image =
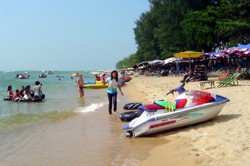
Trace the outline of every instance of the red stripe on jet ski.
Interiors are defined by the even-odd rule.
[[[160,127],[171,124],[176,123],[176,120],[172,120],[174,121],[169,121],[157,124],[151,125],[150,124],[149,129]]]

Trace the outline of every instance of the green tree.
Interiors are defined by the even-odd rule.
[[[134,29],[136,44],[137,42],[137,51],[133,54],[117,63],[119,67],[132,65],[139,62],[157,59],[164,59],[170,57],[174,53],[187,50],[202,51],[200,50],[211,51],[217,47],[222,46],[233,46],[239,43],[245,44],[250,42],[250,0],[149,0],[150,5],[150,9],[148,12],[142,13],[139,19],[135,21],[136,26]]]

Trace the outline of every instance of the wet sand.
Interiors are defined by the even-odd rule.
[[[49,165],[58,166],[67,166],[71,165],[78,166],[86,165],[93,166],[107,166],[111,165],[115,166],[126,165],[135,166],[139,164],[141,160],[145,159],[148,155],[148,151],[159,145],[165,144],[167,140],[155,137],[150,137],[134,139],[127,138],[122,132],[121,129],[125,123],[120,120],[118,115],[113,114],[109,116],[107,109],[107,104],[93,112],[82,113],[78,113],[67,118],[53,121],[47,119],[30,124],[17,127],[7,130],[2,131],[0,135],[0,166],[12,166],[16,165],[23,166]],[[125,96],[118,95],[118,111],[123,112],[123,105],[131,101]],[[106,95],[105,93],[99,97],[106,99]],[[125,88],[123,92],[127,93]]]
[[[221,166],[246,166],[250,161],[250,114],[249,99],[248,94],[250,94],[250,80],[239,80],[239,86],[230,86],[221,88],[217,88],[219,82],[215,82],[216,88],[212,88],[207,85],[205,87],[206,91],[224,96],[230,99],[230,100],[215,119],[195,125],[167,131],[157,135],[158,138],[167,139],[166,144],[157,146],[150,150],[146,159],[140,161],[139,165],[143,166],[156,165],[188,165],[193,166],[197,165],[212,166],[216,165]],[[171,89],[180,85],[180,81],[182,77],[152,77],[140,76],[138,77],[134,77],[129,83],[129,88],[134,88],[139,95],[140,100],[145,100],[150,103],[157,99],[174,99],[171,95],[166,96],[165,94]],[[191,82],[187,85],[189,89],[200,89],[200,85],[199,82]],[[218,77],[208,79],[218,80]],[[135,94],[132,97],[136,100]]]

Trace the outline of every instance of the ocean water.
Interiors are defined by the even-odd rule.
[[[46,96],[45,100],[40,103],[15,103],[6,101],[0,103],[0,118],[6,118],[13,115],[21,113],[26,114],[34,113],[36,114],[48,112],[68,110],[74,110],[80,107],[87,106],[91,103],[92,104],[96,102],[97,103],[101,102],[98,96],[98,91],[94,91],[86,89],[86,95],[88,96],[83,99],[79,99],[77,90],[76,85],[76,77],[71,78],[72,71],[61,71],[54,74],[50,74],[45,78],[40,78],[36,77],[42,72],[34,71],[29,71],[30,78],[26,79],[19,79],[15,78],[16,74],[20,73],[24,73],[24,71],[18,71],[14,72],[0,72],[0,78],[1,82],[0,85],[0,98],[2,99],[7,93],[7,89],[8,85],[12,85],[13,89],[13,93],[17,89],[21,90],[21,86],[31,85],[33,88],[35,81],[39,80],[42,84],[42,88],[43,92]],[[84,80],[94,80],[94,76],[90,72],[86,71],[78,71],[84,74]]]
[[[55,166],[78,166],[87,165],[104,166],[108,165],[117,166],[137,166],[141,160],[147,157],[147,152],[153,148],[166,142],[166,140],[156,137],[151,137],[131,139],[125,137],[121,130],[122,126],[126,124],[120,120],[118,115],[113,114],[109,116],[107,108],[107,98],[106,89],[84,89],[86,95],[81,99],[76,88],[76,78],[71,79],[72,71],[61,71],[50,75],[46,78],[36,78],[42,72],[34,71],[29,71],[30,79],[15,79],[15,75],[24,71],[19,71],[15,72],[0,72],[0,98],[6,97],[8,84],[13,86],[13,91],[27,85],[33,86],[35,81],[38,80],[42,83],[42,89],[46,97],[43,102],[33,103],[26,103],[6,101],[0,101],[0,166],[34,166],[38,165]],[[122,108],[124,104],[131,101],[125,96],[118,95],[118,112],[125,112]],[[89,71],[77,71],[83,73],[84,81],[89,81],[94,80],[94,77]],[[62,76],[59,81],[57,75]],[[126,95],[126,86],[123,91]]]

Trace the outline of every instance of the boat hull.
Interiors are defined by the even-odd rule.
[[[104,84],[88,84],[83,86],[84,88],[93,89],[101,89],[106,88],[109,86],[107,84],[103,85]]]

